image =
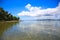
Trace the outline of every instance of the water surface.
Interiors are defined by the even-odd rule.
[[[5,23],[5,25],[3,23],[2,24],[0,23],[0,38],[1,40],[60,40],[60,21],[23,21],[18,23],[13,23],[12,24],[10,23],[8,24],[8,23]],[[2,25],[3,25],[3,26]],[[2,28],[2,29],[1,29]]]

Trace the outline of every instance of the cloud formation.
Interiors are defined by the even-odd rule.
[[[42,7],[34,7],[30,5],[32,4],[28,4],[24,7],[29,11],[20,11],[22,12],[18,13],[18,16],[34,16],[32,17],[37,16],[41,16],[47,14],[51,15],[52,14],[53,15],[60,14],[60,10],[59,12],[60,8],[60,2],[57,7],[53,8],[42,9]]]

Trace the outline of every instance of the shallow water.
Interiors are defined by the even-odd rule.
[[[0,40],[60,40],[60,21],[23,21],[18,23],[6,23],[3,25],[3,23],[0,23]],[[3,25],[3,26],[2,26]],[[1,28],[2,28],[2,29]]]

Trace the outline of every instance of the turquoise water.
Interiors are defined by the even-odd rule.
[[[3,31],[2,30],[4,30],[2,29],[1,31],[0,31],[1,35],[0,38],[2,40],[60,40],[60,21],[23,21],[18,23],[14,23],[10,26],[7,27],[9,28],[7,28]],[[9,25],[8,23],[7,25]],[[1,23],[0,22],[0,24],[1,24]],[[5,26],[4,25],[4,27],[5,27]],[[0,28],[1,28],[1,27],[0,26]],[[2,34],[1,32],[2,31],[2,32]]]

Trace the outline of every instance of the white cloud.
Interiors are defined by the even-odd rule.
[[[30,5],[32,4],[28,4],[24,7],[27,9],[29,10],[27,11],[20,11],[22,12],[18,13],[18,16],[29,16],[33,17],[38,16],[42,16],[46,14],[52,14],[54,17],[57,13],[59,16],[60,12],[60,2],[57,7],[53,8],[42,9],[42,7],[38,7],[34,6],[36,7],[32,6]]]

